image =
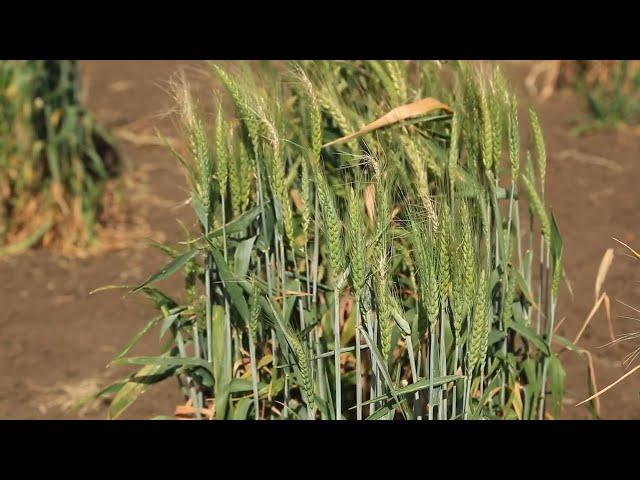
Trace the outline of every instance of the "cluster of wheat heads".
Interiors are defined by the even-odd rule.
[[[25,61],[9,60],[0,62],[0,254],[17,252],[37,244],[56,244],[63,250],[85,247],[95,241],[95,231],[98,221],[105,180],[114,174],[117,163],[112,141],[81,105],[80,90],[76,61],[35,60]],[[105,159],[108,154],[111,164]]]
[[[482,69],[464,62],[310,61],[290,64],[287,71],[260,78],[247,64],[228,70],[213,63],[212,70],[232,100],[233,109],[218,107],[214,122],[208,122],[203,103],[192,96],[184,80],[174,84],[180,122],[188,148],[174,152],[186,172],[199,227],[179,248],[161,247],[172,258],[164,268],[131,291],[147,294],[161,311],[117,356],[115,363],[142,365],[141,370],[106,389],[113,395],[110,417],[117,417],[151,384],[177,375],[187,403],[175,412],[196,418],[255,419],[537,419],[559,415],[564,387],[564,369],[550,346],[561,275],[562,242],[555,222],[546,209],[544,191],[546,156],[541,129],[535,113],[529,113],[535,152],[522,152],[517,107],[498,70],[485,65]],[[127,356],[139,338],[158,326],[162,343],[161,355],[149,357]],[[181,271],[186,280],[186,298],[174,300],[157,288],[156,282]]]

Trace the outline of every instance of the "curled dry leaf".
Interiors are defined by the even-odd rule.
[[[432,97],[428,97],[414,102],[397,107],[389,111],[388,113],[354,133],[344,136],[322,146],[325,148],[337,144],[347,142],[376,130],[399,122],[405,120],[419,117],[436,110],[442,110],[453,113],[453,110],[447,105]]]

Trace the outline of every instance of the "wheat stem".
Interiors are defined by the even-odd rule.
[[[336,399],[335,410],[336,420],[342,420],[342,395],[341,378],[340,355],[340,322],[339,289],[334,287],[334,359],[335,379]]]
[[[355,369],[356,383],[356,416],[357,420],[362,420],[362,384],[361,361],[361,343],[360,330],[361,324],[360,301],[359,294],[356,298],[356,303],[355,307],[357,322],[356,326],[355,339],[356,363]]]

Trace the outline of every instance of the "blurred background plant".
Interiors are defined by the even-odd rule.
[[[549,98],[557,88],[568,87],[576,89],[585,101],[588,117],[580,122],[572,132],[577,135],[604,128],[613,128],[636,125],[640,119],[640,60],[552,60],[536,63],[525,81],[530,92],[542,100]]]
[[[111,136],[97,124],[83,106],[76,61],[64,60],[0,61],[0,254],[12,254],[39,245],[71,254],[76,250],[90,247],[98,242],[97,229],[105,212],[104,203],[107,180],[119,174],[120,162]]]

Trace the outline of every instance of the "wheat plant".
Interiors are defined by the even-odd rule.
[[[141,366],[141,370],[106,389],[115,394],[109,417],[116,418],[152,384],[177,376],[186,401],[175,413],[195,418],[240,419],[538,419],[560,416],[565,373],[551,343],[562,271],[562,239],[545,202],[546,157],[542,129],[533,111],[529,117],[535,152],[522,151],[520,139],[522,119],[498,69],[457,62],[353,61],[307,61],[290,63],[285,72],[260,75],[243,65],[228,70],[212,63],[212,72],[232,100],[233,108],[225,108],[208,98],[195,99],[183,79],[173,83],[186,148],[173,151],[186,173],[198,225],[180,246],[163,248],[171,261],[139,286],[119,286],[148,296],[160,311],[113,362]],[[154,329],[159,331],[162,347],[158,356],[129,356],[136,342]],[[185,277],[186,295],[173,299],[158,288],[159,281],[176,273]],[[206,111],[217,112],[215,122],[209,122]]]

